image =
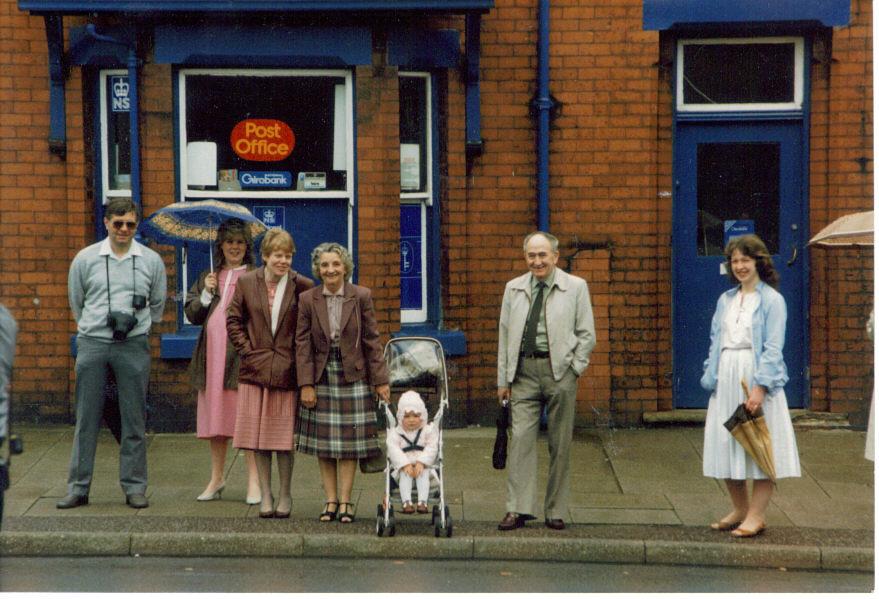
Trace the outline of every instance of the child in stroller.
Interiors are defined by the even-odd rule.
[[[402,514],[422,513],[428,513],[428,498],[430,487],[430,473],[438,452],[438,436],[434,426],[428,423],[427,411],[424,402],[418,392],[410,390],[402,394],[398,402],[397,415],[397,425],[387,436],[387,456],[393,467],[391,475],[398,483],[402,502]],[[417,506],[413,506],[412,499],[413,480],[417,490]]]

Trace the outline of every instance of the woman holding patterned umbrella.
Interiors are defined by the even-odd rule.
[[[390,389],[370,289],[350,283],[354,264],[347,250],[338,243],[322,243],[312,251],[312,271],[322,284],[301,295],[297,334],[297,371],[300,388],[300,408],[297,447],[298,451],[317,456],[326,502],[319,521],[330,522],[338,515],[340,523],[351,523],[354,519],[354,505],[350,497],[359,460],[375,456],[382,452],[377,437],[376,407],[373,395],[385,402],[389,401]]]
[[[197,408],[197,438],[209,439],[211,452],[211,478],[203,492],[197,498],[198,502],[219,499],[225,487],[224,465],[228,444],[233,435],[236,415],[239,361],[237,352],[228,340],[226,325],[226,309],[234,294],[239,276],[254,267],[250,229],[239,218],[229,218],[218,227],[214,253],[215,270],[205,270],[187,293],[184,311],[190,323],[203,326],[189,367],[190,384],[198,391]],[[249,505],[260,502],[259,482],[253,452],[245,451],[248,476],[246,501]]]
[[[785,301],[775,288],[779,278],[765,244],[756,235],[746,235],[731,240],[726,249],[727,271],[737,286],[720,295],[712,321],[710,349],[701,380],[702,387],[712,392],[708,406],[704,438],[703,475],[724,480],[734,509],[710,527],[715,530],[728,531],[736,538],[756,536],[765,530],[765,514],[773,489],[771,480],[724,427],[724,423],[744,400],[745,409],[752,415],[762,408],[770,435],[776,478],[801,476],[795,437],[783,387],[788,378],[782,352],[784,344],[787,313]],[[753,491],[749,500],[746,482],[753,479]],[[743,392],[742,380],[749,391],[746,398]]]

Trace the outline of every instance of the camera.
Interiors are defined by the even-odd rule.
[[[111,311],[107,317],[107,326],[111,329],[114,340],[119,341],[124,340],[130,331],[135,327],[137,320],[134,315],[121,312]]]
[[[140,310],[146,307],[146,297],[138,294],[134,294],[132,300],[132,305],[135,310]]]

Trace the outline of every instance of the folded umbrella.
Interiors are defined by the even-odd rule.
[[[771,439],[762,409],[758,408],[753,414],[747,411],[744,404],[740,404],[729,419],[724,424],[725,428],[729,431],[756,463],[760,469],[764,471],[771,480],[775,483],[776,475]],[[748,392],[746,383],[742,381],[742,386],[747,398]]]
[[[508,440],[507,431],[510,421],[510,409],[508,403],[504,403],[500,408],[496,422],[497,429],[495,442],[492,457],[492,464],[494,469],[505,469],[507,454],[507,446]]]
[[[139,227],[141,234],[161,244],[178,245],[192,243],[213,244],[216,237],[216,230],[220,223],[230,218],[239,218],[250,229],[251,237],[255,240],[267,230],[266,225],[252,214],[246,207],[238,204],[213,200],[201,200],[203,201],[177,202],[161,208],[148,217]],[[211,270],[213,270],[212,251],[210,251]]]

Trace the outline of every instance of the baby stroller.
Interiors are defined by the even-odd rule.
[[[384,349],[384,357],[388,368],[392,400],[397,400],[404,391],[415,390],[422,396],[429,414],[434,413],[432,421],[438,440],[438,451],[435,463],[429,467],[431,485],[428,502],[434,504],[431,511],[435,537],[452,537],[452,523],[444,493],[442,420],[448,405],[448,383],[444,355],[441,344],[435,339],[424,337],[402,337],[390,340]],[[394,503],[401,504],[398,482],[390,475],[394,467],[388,458],[384,469],[385,481],[384,500],[377,506],[376,533],[379,537],[395,535],[396,527]],[[396,418],[389,405],[385,405],[386,433],[390,435],[396,425]]]

